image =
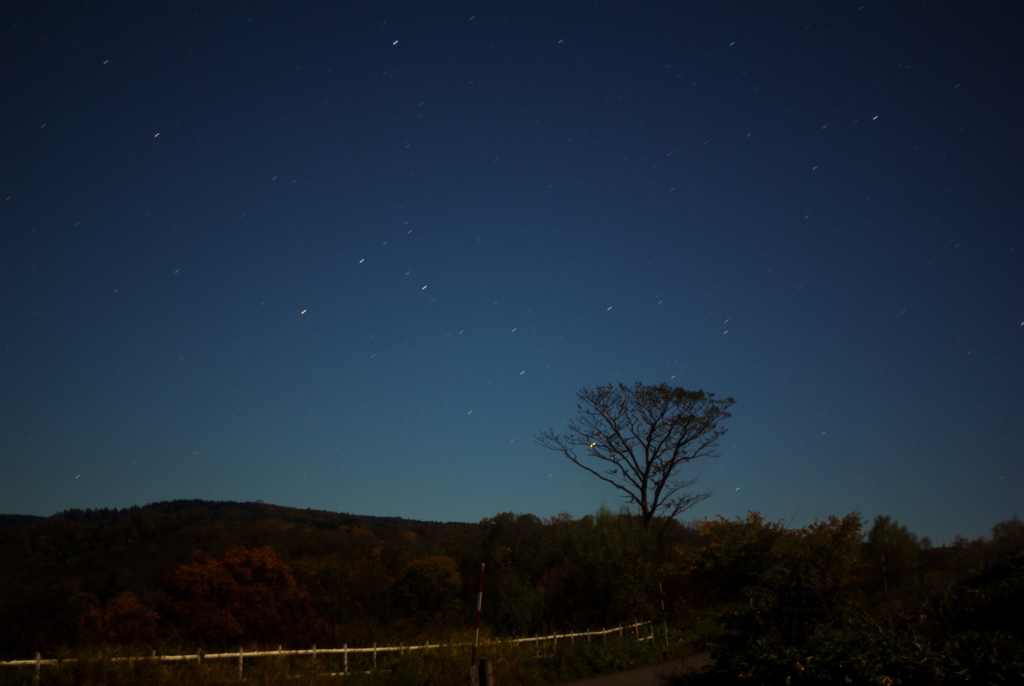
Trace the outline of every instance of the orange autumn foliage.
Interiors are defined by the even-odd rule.
[[[221,559],[208,557],[180,566],[167,577],[167,614],[179,633],[203,646],[234,645],[240,641],[302,645],[312,643],[327,632],[327,624],[317,617],[306,589],[296,582],[289,567],[277,552],[268,546],[253,548],[238,546],[227,549]]]
[[[88,640],[124,644],[153,642],[157,639],[159,615],[154,611],[144,605],[131,593],[124,593],[109,601],[102,609],[95,607],[89,607],[78,617],[77,622],[80,635]]]

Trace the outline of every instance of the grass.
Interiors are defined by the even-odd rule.
[[[341,655],[252,657],[244,659],[243,676],[245,684],[260,686],[293,686],[297,683],[354,686],[466,686],[472,648],[467,645],[444,645],[435,649],[378,654],[378,669],[372,670],[372,655],[364,653],[349,655],[349,675],[342,677],[343,659]],[[495,682],[507,686],[537,686],[571,680],[591,674],[611,672],[657,663],[665,659],[679,657],[690,651],[676,632],[666,652],[663,636],[657,636],[655,641],[638,641],[631,635],[597,638],[591,641],[560,639],[556,648],[551,642],[517,644],[507,641],[487,642],[480,646],[477,656],[491,662]],[[39,686],[218,686],[239,686],[238,665],[234,658],[183,662],[159,662],[143,659],[129,661],[112,658],[133,656],[127,648],[110,647],[100,656],[81,653],[61,655],[62,663],[41,666]],[[32,684],[35,667],[0,667],[0,686]],[[450,643],[459,643],[466,636],[450,636]]]

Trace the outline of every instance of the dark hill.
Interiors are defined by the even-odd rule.
[[[273,547],[289,564],[310,567],[328,559],[363,558],[375,549],[386,551],[394,568],[434,548],[438,536],[458,537],[477,525],[419,521],[286,507],[259,502],[221,502],[197,500],[177,500],[121,509],[71,509],[46,518],[6,514],[0,521],[0,644],[5,655],[12,646],[21,652],[39,650],[43,645],[72,639],[74,620],[86,607],[100,605],[123,592],[131,592],[152,607],[160,605],[166,576],[178,566],[207,555],[219,556],[230,546]],[[54,634],[54,626],[66,627],[66,635]]]
[[[8,514],[0,514],[0,529],[10,527],[15,527],[27,525],[45,519],[45,517],[30,515]]]

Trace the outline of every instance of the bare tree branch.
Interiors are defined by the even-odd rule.
[[[695,484],[700,476],[682,479],[678,471],[693,459],[718,457],[718,441],[726,430],[720,423],[731,416],[729,409],[735,402],[732,398],[716,401],[714,394],[663,385],[649,386],[638,383],[631,387],[621,384],[578,390],[577,417],[568,424],[568,432],[560,435],[552,429],[541,431],[534,440],[541,446],[561,453],[575,464],[619,490],[629,503],[636,504],[645,527],[656,517],[665,518],[665,523],[711,496],[711,492],[693,493],[685,491]]]

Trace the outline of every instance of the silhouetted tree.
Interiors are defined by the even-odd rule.
[[[897,585],[917,571],[920,551],[916,537],[905,526],[885,515],[879,515],[875,519],[867,537],[866,548],[874,564],[876,575],[881,574],[883,589]]]
[[[1016,514],[1012,519],[1000,522],[992,527],[992,545],[998,553],[1009,554],[1024,551],[1024,523]]]
[[[686,490],[697,482],[698,477],[682,478],[679,471],[689,462],[700,457],[716,457],[717,440],[726,432],[720,423],[731,415],[727,409],[736,402],[731,398],[716,401],[714,394],[663,385],[648,386],[638,383],[631,387],[621,384],[577,391],[579,401],[577,417],[568,424],[568,433],[559,436],[552,428],[541,432],[535,439],[539,445],[561,453],[574,463],[621,491],[627,502],[637,505],[645,529],[658,514],[667,522],[710,496],[711,492],[693,493]]]

